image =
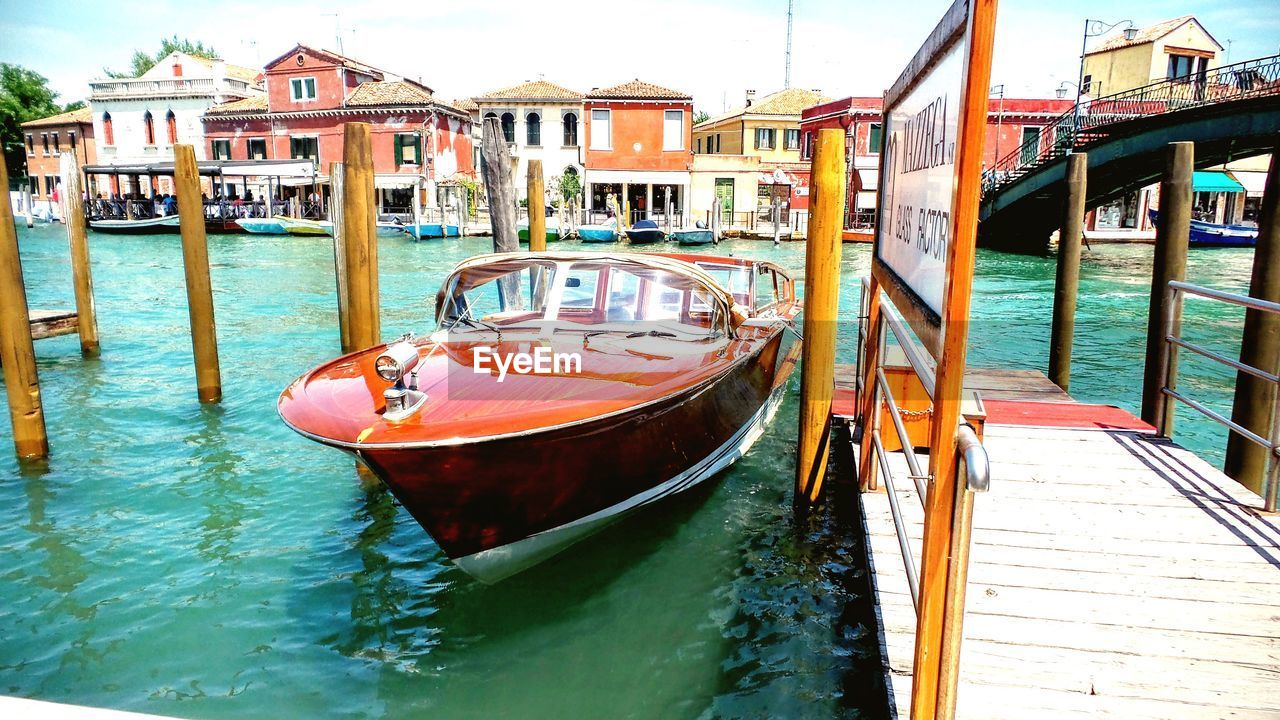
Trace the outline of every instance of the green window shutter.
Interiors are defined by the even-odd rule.
[[[396,134],[394,143],[395,157],[395,165],[398,167],[404,164],[403,153],[402,135]]]
[[[415,163],[420,166],[422,165],[422,138],[420,133],[414,133],[413,137],[414,145]]]

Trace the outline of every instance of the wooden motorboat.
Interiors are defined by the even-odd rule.
[[[670,235],[671,239],[676,241],[678,244],[687,246],[713,244],[715,240],[712,230],[705,228],[692,227],[673,231]]]
[[[556,220],[548,218],[545,231],[545,237],[547,242],[555,242],[563,239],[564,233]],[[524,221],[519,223],[517,227],[518,240],[522,243],[528,243],[530,235],[528,222]]]
[[[665,241],[665,236],[654,220],[638,220],[630,229],[626,230],[626,235],[630,244],[647,244],[661,242]]]
[[[543,560],[628,513],[704,481],[742,456],[759,436],[778,405],[801,348],[792,324],[799,310],[790,276],[774,264],[725,257],[618,253],[521,253],[476,256],[458,265],[437,294],[436,329],[425,338],[407,337],[332,360],[303,375],[283,392],[277,406],[285,423],[308,438],[351,452],[376,473],[441,548],[462,569],[484,582],[495,582]]]
[[[1218,224],[1195,220],[1190,220],[1189,247],[1256,247],[1259,230],[1256,226],[1229,224]],[[1152,221],[1156,223],[1158,219],[1158,210],[1148,210]]]
[[[253,234],[263,234],[282,235],[288,233],[281,218],[274,217],[272,218],[241,218],[234,220],[235,224],[241,228],[246,232]]]
[[[591,224],[578,226],[577,233],[581,241],[585,243],[612,243],[617,241],[619,237],[616,224],[609,224]]]
[[[93,219],[88,222],[90,228],[97,232],[127,234],[153,234],[180,233],[179,216],[175,214],[160,217],[130,220],[126,219]]]

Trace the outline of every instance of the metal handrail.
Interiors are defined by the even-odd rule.
[[[915,611],[919,613],[919,579],[902,514],[887,457],[877,432],[871,435],[872,446],[885,481],[886,493],[889,500],[891,516],[895,527],[895,533],[904,563],[904,567]]]
[[[919,378],[931,401],[935,396],[935,384],[932,369],[920,353],[918,346],[909,336],[904,322],[892,307],[882,302],[882,317],[896,338],[908,361]]]
[[[1270,371],[1252,366],[1181,338],[1180,309],[1184,293],[1263,312],[1280,314],[1280,304],[1244,295],[1214,289],[1179,281],[1169,281],[1170,301],[1174,311],[1170,313],[1164,336],[1164,375],[1161,391],[1163,395],[1182,403],[1244,438],[1268,450],[1268,468],[1263,488],[1264,510],[1275,513],[1280,497],[1280,413],[1277,406],[1280,395],[1280,367]],[[1271,383],[1276,388],[1272,398],[1273,418],[1270,438],[1266,438],[1199,402],[1177,391],[1173,366],[1173,348],[1184,348],[1208,359]],[[1161,427],[1158,431],[1167,435],[1167,428]]]
[[[881,393],[882,400],[887,407],[909,468],[911,476],[923,505],[926,492],[924,481],[929,477],[921,469],[914,451],[913,445],[907,431],[899,409],[893,397],[886,378],[881,367],[876,368],[876,381]]]
[[[990,469],[988,456],[973,427],[967,423],[961,425],[958,430],[957,443],[957,449],[965,470],[966,485],[971,492],[987,492],[990,487]]]

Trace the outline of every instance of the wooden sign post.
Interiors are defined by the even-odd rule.
[[[966,563],[970,517],[956,514],[967,486],[957,478],[957,436],[966,356],[990,70],[997,0],[955,0],[884,98],[884,126],[876,232],[872,270],[868,349],[861,403],[864,427],[860,468],[870,467],[872,420],[879,411],[876,396],[879,342],[883,331],[881,293],[899,311],[936,362],[929,448],[929,461],[911,707],[912,720],[953,717],[966,572],[953,564]]]

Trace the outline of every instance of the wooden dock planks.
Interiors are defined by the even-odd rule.
[[[78,329],[78,317],[76,312],[72,311],[30,310],[30,322],[33,341],[37,340],[76,333]]]
[[[1280,520],[1256,512],[1261,500],[1189,451],[1171,442],[1133,431],[1069,430],[988,424],[985,439],[992,467],[991,492],[976,497],[958,711],[959,718],[1280,718]],[[862,495],[888,677],[899,718],[908,716],[915,621],[886,495],[883,491]],[[909,481],[895,483],[918,558],[923,511]],[[894,452],[895,477],[906,479],[906,460]]]

